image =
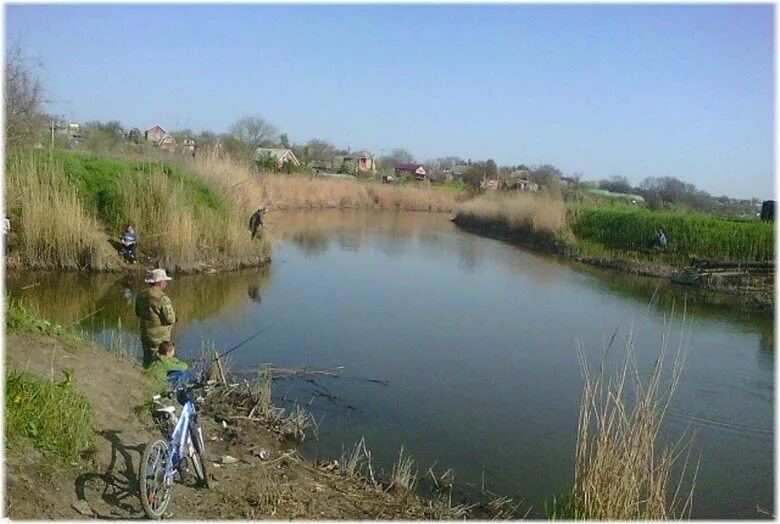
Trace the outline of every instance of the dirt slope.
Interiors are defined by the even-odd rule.
[[[94,410],[97,451],[96,464],[83,471],[63,471],[53,474],[44,456],[35,451],[16,449],[6,450],[6,516],[19,519],[134,518],[144,517],[138,497],[138,474],[140,458],[144,445],[158,436],[149,417],[135,415],[133,408],[142,403],[153,385],[136,366],[94,346],[67,348],[57,340],[23,334],[9,334],[6,339],[6,361],[8,368],[25,370],[44,376],[63,377],[63,369],[73,369],[74,386],[91,402]],[[401,519],[444,518],[455,515],[444,507],[405,493],[387,492],[360,479],[343,477],[330,465],[315,465],[302,458],[295,449],[280,442],[280,438],[256,421],[233,421],[227,427],[205,416],[201,418],[206,436],[207,463],[212,483],[211,489],[197,488],[192,481],[176,485],[168,517],[179,519]],[[236,462],[220,465],[225,454],[235,458]],[[258,449],[268,450],[270,457],[260,460]],[[79,501],[83,514],[72,507]]]

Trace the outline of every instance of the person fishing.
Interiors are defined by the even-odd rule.
[[[176,321],[175,312],[171,300],[164,292],[168,282],[172,280],[163,269],[153,269],[144,280],[150,286],[136,296],[135,311],[140,320],[140,334],[143,350],[143,365],[146,369],[151,365],[161,343],[166,341],[171,342],[172,328]]]
[[[661,250],[666,250],[668,242],[667,243],[667,238],[663,229],[659,227],[658,231],[657,236],[658,245]]]
[[[128,261],[134,264],[136,263],[138,236],[131,224],[127,224],[120,238],[120,242],[122,246],[122,254]]]
[[[251,215],[249,223],[249,228],[251,232],[251,238],[253,239],[256,237],[258,229],[263,226],[263,222],[264,216],[266,212],[266,207],[260,207]]]

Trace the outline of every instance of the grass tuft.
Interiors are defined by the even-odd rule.
[[[26,438],[38,449],[45,453],[51,454],[65,463],[78,465],[86,459],[93,449],[94,432],[92,425],[92,410],[88,401],[73,389],[72,372],[66,371],[64,380],[60,382],[45,379],[26,372],[11,371],[6,373],[5,400],[6,437],[11,445],[15,445],[20,437]]]
[[[414,458],[406,452],[405,447],[401,446],[398,459],[393,465],[390,488],[399,488],[408,491],[412,491],[416,485],[417,477],[417,472],[414,468]]]

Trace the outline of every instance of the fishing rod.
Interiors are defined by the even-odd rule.
[[[217,360],[226,356],[245,344],[269,329],[278,323],[279,321],[277,320],[252,335],[238,344],[227,350],[223,353],[216,356],[213,360]]]

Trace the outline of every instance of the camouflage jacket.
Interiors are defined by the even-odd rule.
[[[163,341],[170,341],[172,328],[176,320],[175,313],[170,299],[160,287],[152,286],[137,295],[135,306],[135,313],[140,319],[140,331],[142,340],[153,346],[157,346]]]

